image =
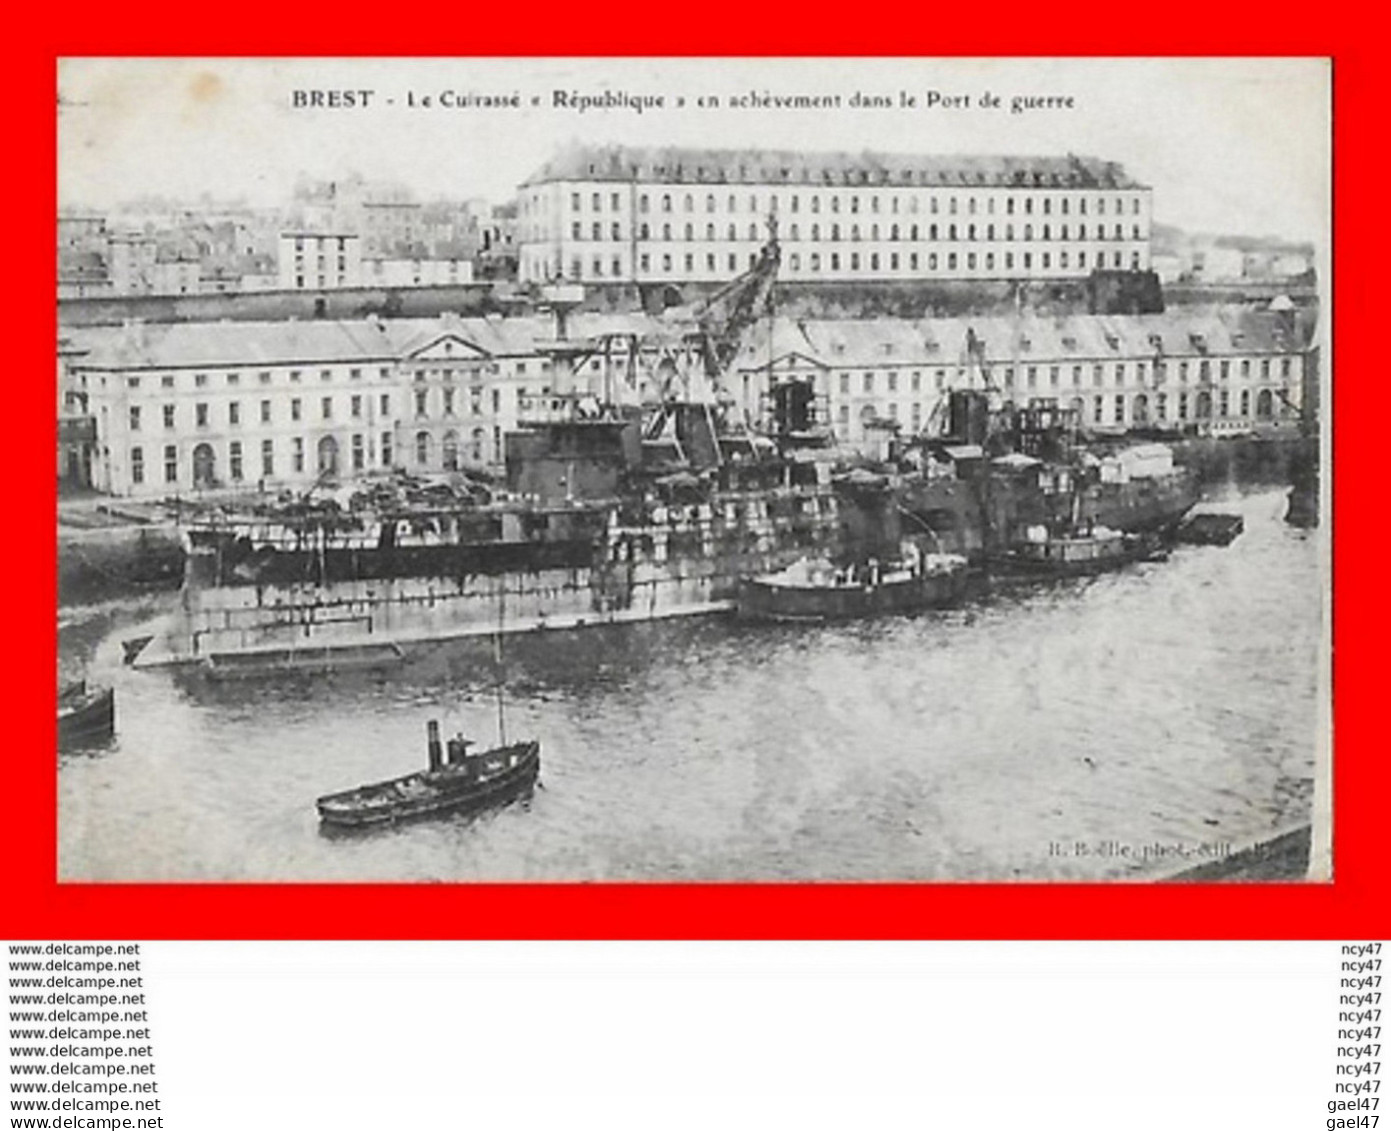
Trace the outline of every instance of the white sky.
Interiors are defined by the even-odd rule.
[[[257,204],[284,204],[297,177],[338,178],[351,171],[407,184],[422,197],[509,199],[520,182],[566,141],[942,153],[1083,154],[1121,162],[1132,176],[1154,187],[1155,220],[1199,231],[1273,235],[1327,244],[1330,210],[1330,63],[1317,59],[67,59],[59,64],[59,202],[102,208],[136,195],[243,197]],[[919,109],[770,110],[699,109],[693,103],[703,93],[727,97],[752,91],[778,93],[918,95]],[[639,114],[628,108],[577,112],[550,107],[553,89],[666,95],[667,108]],[[444,90],[541,96],[542,107],[508,110],[409,109],[406,96],[436,96]],[[377,93],[367,110],[294,110],[291,92],[308,88],[371,89]],[[1075,109],[1009,113],[1013,95],[1073,95]],[[924,94],[970,95],[971,110],[922,109]],[[975,105],[986,90],[1003,97],[1004,110],[982,110]]]

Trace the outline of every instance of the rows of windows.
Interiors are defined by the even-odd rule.
[[[421,388],[414,389],[410,403],[417,419],[461,415],[482,416],[487,410],[496,418],[503,410],[503,389],[476,387],[467,390],[467,397],[457,397],[455,388]],[[332,396],[317,398],[295,397],[279,404],[267,398],[255,402],[255,418],[260,424],[269,426],[303,422],[311,418],[326,422],[335,421],[343,410],[344,402]],[[214,407],[219,411],[216,423],[236,430],[247,420],[242,401],[230,401],[216,406],[207,401],[192,404],[192,423],[198,431],[210,430],[214,425]],[[351,420],[387,420],[393,417],[393,398],[391,393],[353,394],[346,399],[347,418]],[[160,427],[166,431],[176,431],[181,419],[187,419],[188,406],[167,403],[158,406]],[[146,410],[155,406],[131,405],[127,408],[129,431],[140,433],[146,425]],[[529,390],[518,387],[516,397],[519,407],[526,403]],[[524,372],[526,363],[518,363],[518,370]],[[138,474],[144,477],[143,463]]]
[[[999,368],[998,378],[1005,388],[1054,388],[1104,384],[1109,375],[1117,385],[1132,379],[1142,385],[1147,383],[1227,381],[1236,375],[1246,381],[1257,375],[1266,381],[1276,374],[1285,381],[1293,375],[1292,358],[1163,358],[1152,361],[1108,363],[1086,362],[1022,366],[1017,376],[1013,365]],[[416,417],[428,416],[435,406],[443,416],[501,414],[503,389],[472,386],[466,390],[434,386],[414,389],[412,405]],[[389,419],[394,411],[392,394],[349,394],[346,403],[348,419]],[[178,429],[180,414],[176,403],[158,405],[160,427],[167,432]],[[266,425],[280,424],[273,399],[256,400],[255,419]],[[214,425],[211,402],[195,402],[192,409],[196,428],[205,429]],[[241,400],[222,403],[227,427],[240,427],[245,419]],[[128,424],[131,433],[144,430],[148,405],[129,405]],[[334,420],[340,403],[333,395],[317,398],[319,420]],[[306,419],[306,398],[296,397],[282,403],[292,423]],[[866,372],[864,392],[873,392],[873,375]],[[527,398],[527,390],[518,387],[516,395],[519,404]],[[936,387],[941,388],[945,370],[936,370]],[[849,393],[848,375],[842,375],[841,392]],[[894,389],[897,378],[893,373],[887,374],[888,388]],[[517,374],[525,374],[527,362],[516,362]],[[138,389],[140,378],[129,378],[127,386]],[[424,381],[427,370],[416,370],[416,381]],[[707,266],[714,269],[713,257],[707,257]],[[664,266],[670,268],[670,257],[664,257]],[[915,392],[920,377],[913,375]],[[430,374],[451,372],[430,369]]]
[[[502,412],[502,390],[496,387],[486,390],[480,386],[469,388],[465,397],[455,395],[462,391],[448,386],[440,388],[416,388],[412,400],[415,416],[430,416],[432,401],[442,415],[451,416],[466,413],[475,416],[483,415],[486,407],[494,417]],[[374,399],[371,395],[353,394],[347,398],[347,412],[350,419],[362,419],[375,411],[377,419],[390,419],[393,410],[391,393],[380,393]],[[319,419],[334,420],[343,403],[333,396],[324,396],[317,400]],[[194,402],[193,422],[198,429],[212,427],[212,405],[208,402]],[[242,401],[229,401],[224,403],[226,427],[239,428],[244,419]],[[282,404],[282,411],[287,406],[289,421],[296,422],[305,419],[306,398],[295,397]],[[178,427],[178,405],[164,403],[160,408],[162,429],[172,431]],[[261,424],[277,424],[274,400],[263,399],[258,402],[257,419]],[[145,405],[131,405],[128,409],[129,431],[142,431]],[[526,398],[525,390],[518,389],[518,400]]]
[[[654,262],[660,263],[662,272],[671,273],[679,262],[686,273],[697,271],[697,253],[686,253],[679,258],[670,253],[664,253],[657,260],[649,253],[643,252],[638,257],[639,272],[651,273]],[[724,263],[724,269],[731,273],[739,271],[741,260],[748,269],[753,267],[757,260],[756,253],[748,253],[746,257],[732,252],[721,254],[706,252],[699,261],[707,272],[716,272],[721,269],[720,264]],[[571,279],[605,277],[605,260],[601,257],[593,257],[589,263],[589,275],[585,276],[585,262],[579,258],[571,258],[569,273]],[[619,278],[624,276],[624,264],[622,258],[615,256],[608,261],[609,277]]]
[[[326,257],[321,253],[317,258],[315,266],[322,277],[327,268]],[[294,262],[296,272],[302,274],[305,269],[305,262],[302,256],[296,255]],[[344,273],[347,269],[346,259],[340,256],[336,261],[338,273]]]
[[[506,367],[503,363],[493,362],[450,367],[413,370],[413,379],[419,381],[429,379],[475,379],[481,375],[501,375]],[[365,371],[361,366],[335,370],[327,367],[316,371],[321,382],[327,382],[344,375],[354,381],[361,379]],[[191,376],[195,388],[207,388],[218,382],[212,379],[218,375],[198,371]],[[138,391],[155,378],[135,375],[125,377],[126,388]],[[308,371],[300,369],[278,371],[291,384],[302,384]],[[241,386],[243,375],[250,376],[239,371],[228,371],[223,376],[223,381],[227,387]],[[254,374],[259,385],[275,385],[276,371],[264,370]],[[175,374],[158,375],[160,389],[174,389],[180,384]],[[512,372],[525,376],[532,361],[523,359],[512,361]],[[385,366],[378,369],[379,378],[386,380],[396,376],[396,369]],[[84,388],[87,387],[88,374],[83,373],[78,375]],[[542,358],[539,364],[543,370],[550,363]],[[106,388],[104,374],[100,377],[101,387]]]
[[[263,426],[304,420],[315,407],[321,420],[334,420],[345,410],[350,419],[390,418],[393,413],[393,394],[352,393],[347,396],[295,397],[279,401],[267,397],[250,401],[198,402],[192,405],[193,426],[204,430],[220,424],[236,429],[254,417]],[[485,398],[483,387],[474,387],[456,401],[456,390],[447,386],[428,399],[426,393],[417,390],[414,400],[417,415],[428,415],[434,402],[445,416],[465,412],[481,416],[487,403],[495,416],[501,411],[501,391],[493,388]],[[127,409],[129,430],[135,433],[149,428],[151,413],[164,431],[175,431],[187,418],[189,407],[180,408],[176,403],[151,404],[130,404]],[[416,382],[432,378],[477,380],[481,373],[500,374],[503,366],[493,363],[455,368],[418,369],[413,373]],[[193,373],[192,382],[194,389],[209,389],[213,378],[221,377],[227,387],[240,387],[244,373],[233,371],[223,374]],[[363,378],[363,367],[348,367],[337,370],[326,368],[316,371],[321,382],[328,382],[345,373],[352,382]],[[533,363],[543,372],[551,367],[547,359],[514,361],[511,368],[519,376],[525,376]],[[302,384],[309,371],[296,369],[277,371],[292,384]],[[126,389],[138,391],[155,376],[126,376]],[[174,390],[179,385],[174,374],[158,375],[159,390]],[[261,370],[253,374],[260,385],[272,385],[273,370]],[[392,379],[398,372],[391,367],[379,367],[378,372],[382,379]],[[88,375],[82,374],[79,379],[83,389],[88,386]],[[102,376],[100,383],[104,389],[107,380]]]
[[[1292,412],[1287,396],[1270,388],[1250,388],[1246,381],[1289,380],[1296,375],[1294,357],[1218,358],[1193,356],[1124,361],[1061,360],[993,367],[986,375],[1007,390],[1051,392],[1066,398],[1068,389],[1108,388],[1107,395],[1073,396],[1070,402],[1084,422],[1096,424],[1142,424],[1152,421],[1268,420]],[[929,367],[922,369],[827,373],[825,391],[845,397],[942,390],[965,381],[965,368]],[[428,416],[432,391],[446,414],[454,412],[454,389],[433,386],[415,388],[412,401],[418,417]],[[204,442],[194,448],[192,467],[194,485],[218,482],[212,446]],[[909,421],[916,432],[925,416],[922,400],[910,402],[891,401],[881,407],[888,419]],[[307,406],[317,406],[322,421],[334,419],[335,397],[290,399],[291,421],[303,421]],[[226,476],[232,483],[246,479],[246,454],[241,440],[230,440],[225,453]],[[487,405],[496,417],[501,407],[502,389],[467,389],[469,410],[477,416]],[[354,471],[363,471],[372,459],[362,432],[352,436],[344,463]],[[473,428],[467,450],[475,463],[500,452],[500,427],[494,426],[492,455],[485,453],[486,430]],[[435,467],[435,438],[421,430],[413,439],[415,460],[420,467]],[[259,440],[260,476],[270,478],[278,474],[276,439]],[[144,484],[150,474],[144,445],[130,448],[129,467],[132,484]],[[319,440],[317,470],[342,469],[334,437]],[[461,443],[452,429],[439,443],[443,467],[456,467]],[[164,483],[179,482],[178,450],[174,444],[162,446]],[[292,437],[288,454],[289,471],[305,472],[304,437]],[[347,401],[349,417],[361,420],[372,396],[354,393]],[[393,465],[392,432],[380,433],[380,466]],[[178,405],[159,405],[159,421],[166,430],[176,427]],[[210,425],[211,404],[200,401],[194,405],[195,421],[200,428]],[[242,402],[226,402],[227,424],[236,428],[242,421]],[[144,422],[141,405],[129,405],[131,431],[139,432]],[[257,401],[261,423],[273,423],[274,402]],[[860,405],[860,422],[879,416],[879,405]],[[383,419],[391,414],[391,395],[382,393],[378,403]],[[850,405],[839,403],[835,413],[842,423],[849,422]],[[1144,390],[1138,393],[1110,392],[1130,382]],[[523,407],[529,391],[518,388],[518,404]],[[1238,377],[1243,385],[1227,384]]]
[[[805,228],[797,223],[790,224],[783,234],[786,241],[792,243],[801,241],[804,229],[810,242],[832,241],[905,242],[994,242],[1071,240],[1116,241],[1142,241],[1144,237],[1140,224],[1130,224],[1128,235],[1125,224],[1039,224],[927,224],[845,225],[833,221],[823,226],[814,222]],[[637,240],[694,241],[699,237],[709,242],[761,241],[765,236],[758,223],[750,223],[745,228],[730,222],[721,228],[711,221],[702,228],[691,222],[676,226],[667,221],[657,226],[642,221],[636,228]],[[578,242],[620,241],[626,238],[623,224],[573,221],[571,225],[571,240]]]
[[[307,241],[312,241],[316,246],[319,256],[323,257],[325,245],[333,246],[336,242],[336,248],[339,255],[345,254],[350,236],[294,236],[294,249],[297,255],[303,255]]]
[[[375,406],[371,395],[353,394],[348,399],[348,413],[351,418],[360,419],[374,407],[379,418],[389,418],[392,414],[392,396],[387,392],[376,396]],[[159,406],[162,429],[168,431],[177,430],[179,416],[178,405],[167,403]],[[212,405],[208,402],[194,402],[193,407],[194,425],[200,429],[212,426]],[[243,423],[243,403],[238,400],[224,403],[226,426],[236,428]],[[257,402],[257,420],[262,424],[277,424],[274,408],[275,402],[269,399],[262,399]],[[305,398],[296,397],[281,403],[288,407],[289,421],[301,421],[305,415]],[[132,405],[128,407],[130,432],[141,431],[145,405]],[[323,396],[318,401],[320,415],[323,420],[334,420],[336,400],[333,396]]]
[[[908,214],[985,215],[999,214],[1010,215],[1087,215],[1090,206],[1092,215],[1142,215],[1142,199],[1139,195],[1088,196],[1073,192],[1050,195],[971,196],[908,194],[803,194],[713,193],[676,192],[641,192],[636,199],[637,213],[749,212],[757,215],[761,208],[771,211],[803,212],[822,213],[824,201],[826,212],[858,214],[863,210],[869,213]],[[623,213],[625,192],[570,192],[570,212]],[[531,197],[531,207],[540,212],[543,198]]]
[[[788,273],[817,272],[945,271],[992,272],[999,270],[1084,271],[1094,268],[1141,270],[1144,262],[1140,251],[1112,251],[1109,256],[1104,250],[1077,249],[1035,252],[929,252],[790,252],[787,261]],[[755,264],[757,255],[709,251],[702,253],[638,253],[638,274],[684,272],[733,273]],[[624,278],[624,258],[593,257],[587,262],[575,256],[569,262],[569,278]]]
[[[1138,384],[1162,385],[1175,378],[1180,385],[1192,382],[1207,384],[1215,379],[1224,382],[1233,377],[1233,362],[1228,358],[1215,363],[1209,358],[1106,364],[1102,363],[1034,365],[1022,366],[1018,375],[1014,366],[1005,366],[999,373],[1004,388],[1079,387],[1084,385],[1103,386],[1109,376],[1112,384],[1120,385],[1132,380]],[[1267,356],[1253,365],[1253,359],[1239,359],[1235,368],[1242,379],[1250,379],[1256,371],[1262,380],[1271,380],[1277,363]],[[1286,356],[1278,359],[1278,375],[1284,381],[1292,377],[1293,358]]]
[[[1276,359],[1177,359],[1108,363],[1073,363],[999,367],[998,374],[987,371],[987,379],[997,379],[1005,389],[1035,389],[1092,386],[1127,383],[1161,385],[1173,378],[1181,384],[1229,380],[1234,374],[1247,381],[1255,374],[1268,381],[1276,374],[1285,381],[1293,375],[1293,359],[1287,356]],[[439,388],[437,402],[443,415],[452,417],[466,405],[470,415],[482,416],[486,405],[496,417],[502,410],[502,389],[470,388],[467,401],[456,405],[455,389]],[[422,388],[414,391],[413,406],[416,417],[430,416],[430,390]],[[363,420],[369,398],[356,394],[348,399],[349,418]],[[211,425],[211,406],[205,401],[193,405],[195,425],[201,429]],[[166,431],[177,428],[177,405],[165,404],[161,406],[161,425]],[[226,403],[226,425],[237,428],[242,422],[241,402]],[[290,422],[305,420],[305,399],[293,397],[288,403]],[[328,395],[317,402],[321,421],[334,420],[335,399]],[[375,407],[379,419],[389,419],[392,413],[391,394],[382,393]],[[272,400],[260,400],[258,418],[261,424],[275,424]],[[142,431],[143,406],[129,406],[129,431]],[[876,391],[876,373],[869,371],[862,374],[860,391],[869,395]],[[945,389],[948,371],[940,367],[933,372],[933,388]],[[884,374],[884,386],[890,393],[898,390],[899,374],[891,371]],[[838,387],[841,396],[851,394],[851,373],[840,373]],[[907,379],[915,393],[921,389],[922,371],[913,371]],[[964,380],[964,369],[953,372],[956,382]],[[518,390],[518,403],[526,399],[526,390]]]
[[[1271,421],[1294,411],[1271,389],[1248,389],[1164,393],[1160,392],[1071,398],[1068,403],[1083,424],[1140,426],[1151,423],[1179,423],[1231,420]],[[833,405],[833,415],[843,439],[851,439],[850,426],[856,418],[862,427],[867,423],[884,420],[907,424],[913,433],[919,432],[930,413],[921,401],[862,404],[856,414],[849,403]]]
[[[1233,418],[1272,420],[1288,410],[1270,389],[1234,391],[1223,389],[1215,393],[1208,391],[1146,394],[1142,393],[1129,397],[1121,393],[1111,397],[1074,398],[1070,403],[1083,422],[1097,424],[1141,424],[1172,421],[1183,422]]]
[[[286,382],[297,384],[304,382],[306,371],[302,369],[278,370],[261,370],[254,372],[255,380],[260,385],[273,385],[277,376],[283,377]],[[354,381],[362,379],[366,370],[358,365],[344,369],[322,368],[317,370],[318,379],[322,382],[330,381],[346,373],[347,378]],[[208,388],[217,375],[204,372],[196,372],[191,376],[195,388]],[[228,387],[241,386],[243,373],[239,371],[227,371],[222,376],[222,382]],[[159,374],[159,388],[172,389],[179,385],[176,374]],[[140,376],[127,376],[126,387],[132,390],[141,389],[146,379]],[[389,366],[382,366],[377,369],[380,379],[391,379],[395,370]],[[250,378],[253,373],[247,372],[245,376]],[[153,374],[148,380],[154,381]]]
[[[383,469],[395,466],[396,451],[392,431],[381,432],[375,454],[369,451],[369,438],[361,432],[350,435],[345,469],[338,437],[322,435],[314,446],[317,472],[365,471],[374,458]],[[476,427],[465,437],[453,430],[448,431],[439,439],[440,468],[456,471],[465,460],[479,465],[490,457],[487,431]],[[279,464],[276,440],[268,438],[259,443],[259,477],[270,480],[280,473],[304,474],[306,470],[306,437],[290,437],[287,463]],[[217,452],[212,444],[200,443],[191,448],[188,458],[189,481],[200,488],[223,483]],[[226,482],[237,483],[247,480],[247,452],[242,442],[234,439],[225,445]],[[435,468],[435,437],[425,430],[415,433],[412,446],[416,464],[422,468]],[[179,484],[181,464],[178,445],[163,445],[163,483]],[[135,486],[146,483],[146,448],[136,445],[129,452],[130,480]],[[495,428],[492,434],[494,452],[500,448],[501,431]]]
[[[1051,364],[999,367],[985,370],[984,377],[1006,389],[1032,389],[1112,385],[1164,383],[1174,363],[1137,361],[1113,363]],[[926,370],[840,372],[827,376],[827,392],[844,397],[904,391],[921,392],[925,387],[939,392],[966,383],[967,369],[939,367]],[[1270,381],[1276,374],[1286,382],[1294,375],[1293,358],[1286,356],[1278,358],[1223,360],[1218,365],[1219,380],[1226,381],[1235,371],[1248,380],[1258,372],[1261,380]],[[1197,361],[1179,360],[1175,369],[1180,383],[1188,383],[1191,377],[1200,383],[1212,381],[1212,363],[1208,358]],[[814,393],[819,387],[818,375],[814,371],[795,375],[810,384]],[[1219,389],[1219,396],[1229,395]],[[1240,390],[1244,397],[1250,390]]]

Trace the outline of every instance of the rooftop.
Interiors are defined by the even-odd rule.
[[[829,369],[918,365],[926,367],[967,365],[972,338],[988,364],[1024,364],[1062,360],[1097,362],[1143,358],[1273,354],[1303,349],[1312,344],[1312,323],[1278,311],[1228,306],[1151,315],[1002,316],[962,318],[774,320],[772,345],[763,321],[747,335],[732,368],[747,371],[796,356]],[[517,317],[463,317],[245,322],[143,323],[71,331],[74,349],[89,351],[84,366],[97,369],[213,368],[295,364],[401,363],[448,336],[488,356],[531,357],[554,341],[554,318],[543,314]],[[604,334],[634,335],[659,342],[683,328],[643,314],[584,313],[570,317],[569,340],[577,344]]]
[[[908,320],[888,318],[861,319],[775,320],[771,352],[766,328],[748,334],[733,367],[745,370],[767,367],[770,354],[777,361],[796,354],[830,368],[869,368],[898,365],[959,366],[968,364],[968,334],[973,337],[987,364],[1024,364],[1062,360],[1097,362],[1161,357],[1193,357],[1282,353],[1310,347],[1312,326],[1267,310],[1228,306],[1145,315],[1082,315],[1062,317],[1002,316]]]
[[[1087,156],[1013,156],[904,154],[876,152],[810,152],[781,150],[571,145],[560,152],[523,182],[523,186],[560,181],[621,181],[695,184],[802,185],[821,187],[856,186],[896,186],[1131,189],[1146,187],[1128,176],[1119,164]]]
[[[57,275],[59,282],[81,282],[106,279],[108,275],[107,265],[103,256],[98,252],[63,248],[58,250]]]
[[[554,321],[550,316],[468,318],[450,315],[437,318],[159,323],[134,323],[119,327],[96,327],[73,331],[74,347],[89,350],[84,367],[96,369],[130,369],[247,367],[254,365],[388,363],[405,359],[448,335],[492,356],[533,356],[539,343],[554,339]],[[578,339],[604,333],[641,333],[656,326],[655,321],[642,315],[586,314],[571,318],[571,333]]]

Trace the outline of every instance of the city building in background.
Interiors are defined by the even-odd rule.
[[[281,234],[278,255],[280,288],[285,290],[330,289],[360,286],[362,270],[361,239],[356,233],[346,232],[334,233],[295,231]]]
[[[773,219],[784,248],[783,275],[787,280],[1078,278],[1098,269],[1142,271],[1149,268],[1152,192],[1115,163],[1088,157],[957,157],[702,149],[575,146],[561,152],[519,187],[520,277],[523,281],[704,281],[730,279],[750,267]]]

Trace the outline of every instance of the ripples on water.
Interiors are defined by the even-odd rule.
[[[426,646],[392,674],[304,678],[278,683],[210,684],[193,677],[120,668],[119,647],[151,605],[109,606],[62,629],[59,647],[70,660],[91,651],[89,677],[117,685],[118,737],[105,752],[59,757],[60,873],[67,880],[979,880],[1127,878],[1155,874],[1157,864],[1113,855],[1073,855],[1073,843],[1184,846],[1241,842],[1308,817],[1318,729],[1321,600],[1319,535],[1285,527],[1281,492],[1228,501],[1246,514],[1246,531],[1230,548],[1182,547],[1168,560],[1090,579],[993,593],[952,611],[827,627],[751,626],[720,617],[507,638],[507,734],[542,740],[542,784],[530,806],[335,839],[320,834],[313,805],[316,795],[421,768],[428,717],[490,744],[497,736],[491,646],[475,640]]]

